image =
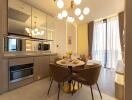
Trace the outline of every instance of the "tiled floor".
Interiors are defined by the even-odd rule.
[[[56,85],[55,81],[51,89],[50,94],[51,95],[47,96],[47,92],[49,85],[49,79],[44,79],[33,83],[20,88],[14,90],[1,95],[0,96],[0,100],[57,100],[57,83]],[[77,92],[72,96],[71,94],[64,93],[61,89],[60,100],[92,100],[91,97],[90,88],[86,86],[84,86]],[[114,98],[107,95],[103,93],[102,96],[103,94],[103,100],[117,100],[115,99]],[[95,100],[101,100],[99,95],[98,91],[94,90],[94,94]]]

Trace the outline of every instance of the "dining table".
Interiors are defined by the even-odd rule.
[[[85,65],[85,62],[77,59],[70,60],[66,59],[61,59],[63,60],[60,60],[56,62],[57,64],[70,69],[71,73],[73,73],[72,68],[74,67],[81,66]],[[80,86],[79,88],[78,85],[75,85],[73,90],[73,87],[72,80],[68,81],[68,83],[65,83],[63,87],[64,92],[69,93],[73,93],[74,90],[74,92],[78,90],[79,90]]]
[[[63,59],[59,60],[55,63],[57,64],[70,69],[72,74],[74,73],[72,70],[74,67],[81,66],[85,65],[85,67],[92,67],[98,64],[101,65],[101,62],[96,60],[87,60],[87,62],[81,61],[83,60],[75,59]],[[73,93],[73,91],[75,92],[79,90],[81,87],[78,86],[80,85],[75,85],[74,89],[73,89],[72,80],[70,81],[69,82],[64,84],[63,88],[64,92],[69,93]]]

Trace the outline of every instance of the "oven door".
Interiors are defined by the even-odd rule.
[[[30,68],[26,68],[17,70],[10,70],[10,83],[13,83],[27,78],[33,77],[33,67],[28,67]]]

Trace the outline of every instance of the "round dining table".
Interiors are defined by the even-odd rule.
[[[66,67],[70,67],[68,66],[73,67],[81,66],[85,64],[85,62],[80,60],[74,60],[70,61],[62,59],[62,60],[57,61],[56,63],[59,65],[65,66]]]
[[[70,61],[62,59],[63,60],[60,60],[56,62],[57,64],[62,66],[65,67],[69,68],[71,71],[72,74],[72,68],[75,67],[85,65],[85,62],[77,59]],[[79,88],[76,84],[74,88],[74,89],[73,88],[72,81],[69,81],[68,84],[64,84],[63,88],[64,92],[69,93],[73,93],[73,90],[75,91],[74,92],[78,90]]]

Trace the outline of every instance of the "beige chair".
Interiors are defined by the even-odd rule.
[[[92,96],[92,100],[94,100],[93,92],[92,87],[92,85],[96,84],[101,98],[102,100],[102,96],[97,82],[99,75],[101,67],[101,65],[96,65],[93,67],[85,68],[79,71],[77,74],[73,75],[73,79],[72,77],[73,80],[78,82],[82,84],[90,86]]]
[[[49,94],[51,86],[52,86],[53,80],[57,82],[58,82],[58,100],[59,100],[60,88],[61,83],[63,83],[67,81],[71,80],[71,78],[72,74],[70,69],[68,68],[63,67],[65,66],[61,66],[54,64],[50,64],[50,68],[52,75],[51,82],[48,90],[48,94]]]

